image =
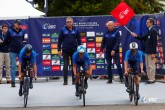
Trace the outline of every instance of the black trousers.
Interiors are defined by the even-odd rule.
[[[71,60],[72,74],[72,83],[75,79],[74,80],[73,66],[72,61],[72,57],[74,53],[74,51],[72,52],[64,52],[62,53],[64,62],[63,72],[64,72],[63,76],[64,78],[64,82],[67,82],[68,80],[68,71],[69,61],[69,57]]]

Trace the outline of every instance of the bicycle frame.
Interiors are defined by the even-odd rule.
[[[134,95],[134,102],[137,107],[138,103],[138,96],[137,89],[135,81],[135,75],[134,74],[135,70],[134,72],[132,68],[130,74],[129,72],[128,81],[128,85],[130,90],[129,93],[130,102],[132,102],[133,98]]]

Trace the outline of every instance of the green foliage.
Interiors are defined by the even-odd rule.
[[[125,1],[134,11],[136,14],[151,13],[159,13],[160,11],[164,11],[162,7],[165,6],[157,1],[159,0],[49,0],[48,3],[48,10],[47,16],[80,16],[97,15],[109,15],[109,11],[110,13],[121,1]],[[45,0],[34,0],[34,2],[39,4],[39,10],[43,11],[44,1]]]

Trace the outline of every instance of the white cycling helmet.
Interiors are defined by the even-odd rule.
[[[138,49],[138,44],[135,42],[131,42],[129,46],[131,51],[131,49]]]
[[[84,53],[85,51],[85,47],[83,45],[79,45],[77,48],[77,51],[80,53]]]

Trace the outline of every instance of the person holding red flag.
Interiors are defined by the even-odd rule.
[[[152,18],[148,18],[146,22],[146,24],[148,28],[147,32],[144,36],[140,36],[136,34],[133,32],[131,32],[132,36],[134,36],[136,39],[141,40],[145,42],[145,54],[146,52],[145,58],[147,73],[148,79],[147,84],[150,84],[155,83],[155,69],[156,69],[155,65],[156,59],[155,60],[156,54],[157,40],[157,36],[158,34],[156,28],[152,25],[154,25],[154,19]]]

